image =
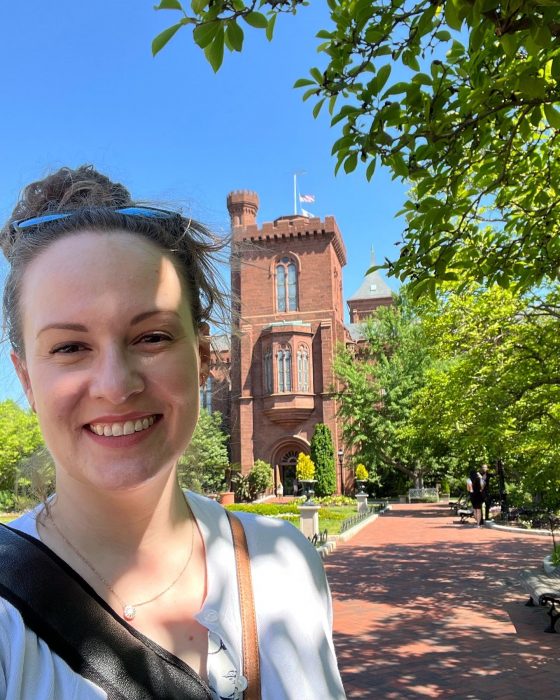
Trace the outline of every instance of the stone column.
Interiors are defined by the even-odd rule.
[[[357,513],[366,513],[368,509],[368,505],[367,500],[368,496],[366,492],[362,494],[358,493],[356,496],[357,502]]]
[[[318,505],[303,505],[299,507],[300,517],[300,530],[306,537],[311,538],[315,535],[319,535],[319,522],[318,513],[320,506]]]

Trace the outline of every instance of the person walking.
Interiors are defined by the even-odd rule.
[[[483,492],[483,478],[479,471],[473,469],[468,477],[471,483],[470,499],[474,513],[474,517],[476,526],[481,527],[484,521],[482,511],[482,507],[484,499]]]

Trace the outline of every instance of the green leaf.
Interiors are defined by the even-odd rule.
[[[313,109],[313,117],[316,119],[322,107],[325,100],[325,98],[323,98],[316,103]]]
[[[315,85],[315,81],[306,78],[303,78],[299,79],[294,83],[293,88],[297,88],[304,87],[311,85]]]
[[[196,43],[199,47],[204,49],[209,46],[221,29],[223,35],[223,26],[216,21],[211,22],[206,22],[195,27],[193,33],[193,37]]]
[[[180,22],[168,28],[156,36],[152,42],[152,55],[154,56],[165,47],[165,46],[181,27],[184,26],[184,23]]]
[[[377,79],[377,92],[381,91],[385,85],[391,73],[391,66],[388,64],[384,65],[378,70],[376,75]]]
[[[352,152],[346,159],[344,163],[344,169],[347,174],[355,170],[357,163],[358,154],[356,152]]]
[[[239,26],[235,20],[232,20],[227,23],[226,29],[225,40],[231,45],[232,49],[239,52],[242,50],[244,35],[242,28]]]
[[[257,28],[266,29],[268,28],[268,21],[265,15],[261,13],[252,11],[242,16],[243,18],[250,26]]]
[[[218,32],[212,41],[204,50],[207,59],[213,68],[214,72],[218,71],[223,61],[224,49],[224,36],[225,34],[223,25],[219,25],[219,30]]]
[[[551,104],[544,104],[543,109],[545,116],[550,126],[555,129],[560,129],[560,113],[555,110]]]
[[[273,15],[268,21],[268,23],[266,29],[266,37],[268,41],[272,41],[273,37],[274,31],[277,15]]]
[[[209,0],[191,0],[191,8],[195,15],[199,15],[209,2]]]
[[[183,8],[179,0],[161,0],[159,4],[153,8],[156,10],[167,10],[165,9],[178,10],[183,11]]]
[[[373,157],[367,168],[366,173],[366,177],[368,181],[370,181],[375,171],[376,165],[376,159],[377,158]]]

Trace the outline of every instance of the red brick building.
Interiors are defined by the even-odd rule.
[[[229,408],[224,405],[218,390],[221,381],[223,398],[225,377],[216,361],[207,392],[213,403],[212,408],[229,414],[232,462],[241,464],[243,472],[248,471],[256,459],[263,459],[275,467],[275,483],[283,482],[285,493],[291,493],[298,452],[308,453],[315,423],[325,423],[331,428],[335,450],[343,449],[332,391],[334,385],[333,358],[337,344],[352,342],[350,331],[344,324],[342,269],[346,262],[346,248],[334,217],[328,216],[323,220],[295,215],[281,217],[259,228],[256,219],[259,203],[258,194],[248,191],[234,191],[227,196],[232,229],[231,288],[233,299],[233,333],[230,347],[223,337],[215,342],[215,358],[231,359]],[[377,276],[373,282],[368,275],[352,301],[357,310],[355,324],[364,318],[368,304],[371,310],[391,300],[391,292],[378,273],[372,273]],[[344,469],[344,480],[351,486],[354,477]],[[385,296],[370,297],[376,284]],[[369,297],[361,289],[369,284]],[[342,474],[337,467],[338,488]]]

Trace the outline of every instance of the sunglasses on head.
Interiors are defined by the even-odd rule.
[[[111,211],[127,216],[137,217],[158,218],[162,219],[180,216],[177,212],[152,207],[134,206],[111,209]],[[63,212],[47,214],[14,221],[11,225],[14,231],[22,231],[26,229],[59,220],[71,217],[78,213],[79,210],[72,212]]]

